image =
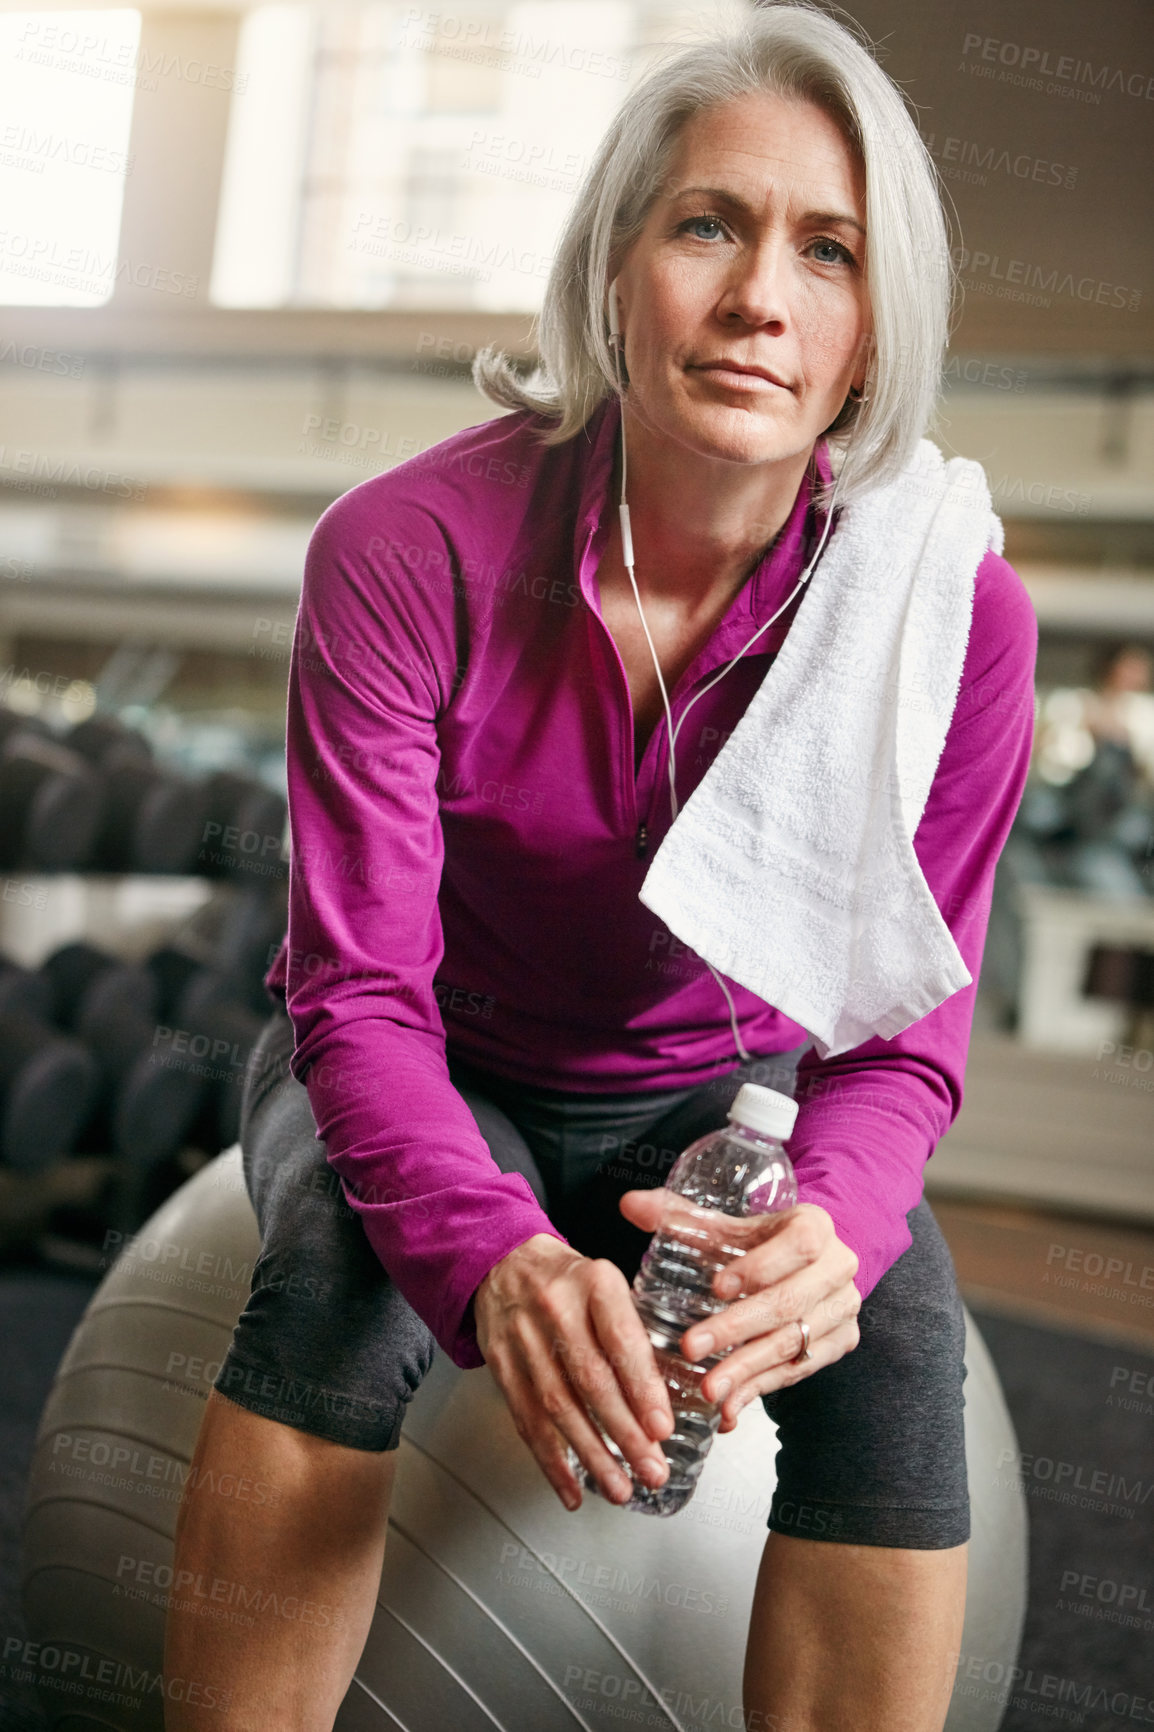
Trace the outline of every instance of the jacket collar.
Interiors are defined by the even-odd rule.
[[[576,440],[581,448],[581,480],[575,532],[574,565],[581,592],[594,611],[600,613],[595,574],[609,534],[617,502],[609,498],[621,415],[620,401],[611,394],[595,410]],[[825,513],[813,504],[812,472],[808,468],[788,518],[736,598],[720,627],[716,648],[727,643],[731,631],[746,631],[772,616],[798,579],[824,527]],[[823,484],[828,484],[832,472],[828,445],[823,439],[815,449],[815,466]]]

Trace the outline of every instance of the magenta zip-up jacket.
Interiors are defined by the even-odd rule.
[[[622,660],[601,615],[596,575],[617,505],[610,491],[620,407],[608,398],[573,441],[546,449],[539,416],[514,412],[469,429],[343,495],[321,517],[309,546],[291,666],[287,744],[292,853],[288,938],[267,980],[284,994],[296,1037],[292,1072],[306,1084],[321,1138],[373,1248],[399,1289],[459,1366],[480,1365],[471,1298],[494,1263],[534,1234],[555,1231],[522,1176],[501,1174],[446,1068],[446,1051],[503,1077],[580,1094],[670,1090],[703,1083],[738,1064],[726,1001],[712,974],[637,897],[652,858],[670,825],[666,724],[654,729],[635,777],[631,696]],[[960,1109],[975,990],[972,984],[892,1040],[873,1039],[825,1063],[808,1051],[798,1069],[799,1118],[790,1144],[802,1200],[821,1205],[860,1261],[856,1282],[864,1298],[910,1243],[905,1215],[921,1199],[923,1166]],[[995,866],[1023,792],[1033,738],[1036,617],[1019,577],[992,552],[977,570],[972,628],[953,722],[913,845],[930,888],[975,982],[979,973]],[[686,704],[791,594],[821,522],[804,482],[785,526],[670,696],[675,725]],[[765,676],[802,598],[695,706],[676,743],[678,799],[687,801]],[[756,1056],[798,1047],[807,1031],[746,989],[729,982],[745,1047]]]

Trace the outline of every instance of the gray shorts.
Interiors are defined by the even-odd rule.
[[[319,1140],[306,1089],[287,1072],[294,1039],[288,1017],[280,1011],[270,1020],[251,1068],[242,1115],[243,1168],[263,1239],[249,1297],[215,1386],[226,1397],[255,1413],[349,1447],[378,1451],[397,1448],[406,1406],[433,1362],[434,1338],[391,1282],[372,1249]],[[778,1431],[777,1481],[767,1525],[811,1539],[918,1549],[954,1547],[969,1538],[969,1514],[963,1423],[964,1319],[949,1251],[924,1200],[907,1216],[913,1243],[862,1304],[858,1349],[793,1386],[762,1399]],[[792,1094],[801,1049],[755,1059],[702,1086],[661,1093],[595,1096],[536,1089],[486,1074],[450,1056],[449,1071],[501,1170],[523,1172],[557,1228],[584,1254],[609,1257],[631,1280],[648,1239],[620,1217],[615,1200],[627,1189],[661,1184],[680,1151],[697,1137],[720,1127],[742,1081],[758,1081]]]

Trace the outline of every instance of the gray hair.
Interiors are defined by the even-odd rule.
[[[848,402],[826,433],[835,453],[838,498],[846,501],[894,477],[923,435],[933,413],[948,334],[953,278],[947,230],[935,167],[901,93],[857,36],[823,10],[803,2],[761,4],[732,30],[676,52],[657,65],[626,97],[601,143],[562,231],[536,326],[539,365],[527,379],[492,345],[473,361],[473,381],[488,398],[508,408],[534,411],[554,422],[541,436],[546,445],[562,444],[580,432],[598,405],[617,389],[606,308],[611,262],[620,261],[640,232],[666,176],[681,129],[699,111],[762,90],[812,102],[834,118],[864,169],[866,193],[866,277],[874,329],[864,400]]]

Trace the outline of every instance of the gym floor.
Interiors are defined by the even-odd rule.
[[[1020,1664],[1024,1674],[1003,1720],[1003,1732],[1036,1732],[1060,1688],[1044,1677],[1064,1679],[1063,1698],[1089,1705],[1066,1718],[1085,1732],[1104,1732],[1145,1717],[1151,1684],[1148,1660],[1154,1603],[1154,1307],[1129,1302],[1133,1293],[1154,1295],[1154,1233],[1002,1205],[937,1200],[934,1205],[953,1252],[960,1281],[999,1371],[1029,1470],[1024,1477],[1029,1497],[1031,1552],[1029,1609]],[[39,1419],[60,1356],[95,1284],[91,1278],[11,1263],[0,1272],[0,1337],[7,1343],[6,1396],[0,1419],[0,1646],[23,1633],[19,1589],[20,1531],[25,1478]],[[1048,1462],[1086,1485],[1101,1471],[1123,1483],[1123,1515],[1058,1501]],[[0,1727],[5,1732],[42,1732],[47,1724],[30,1689],[7,1678],[0,1659]],[[1108,1281],[1097,1279],[1109,1259],[1121,1260]]]

